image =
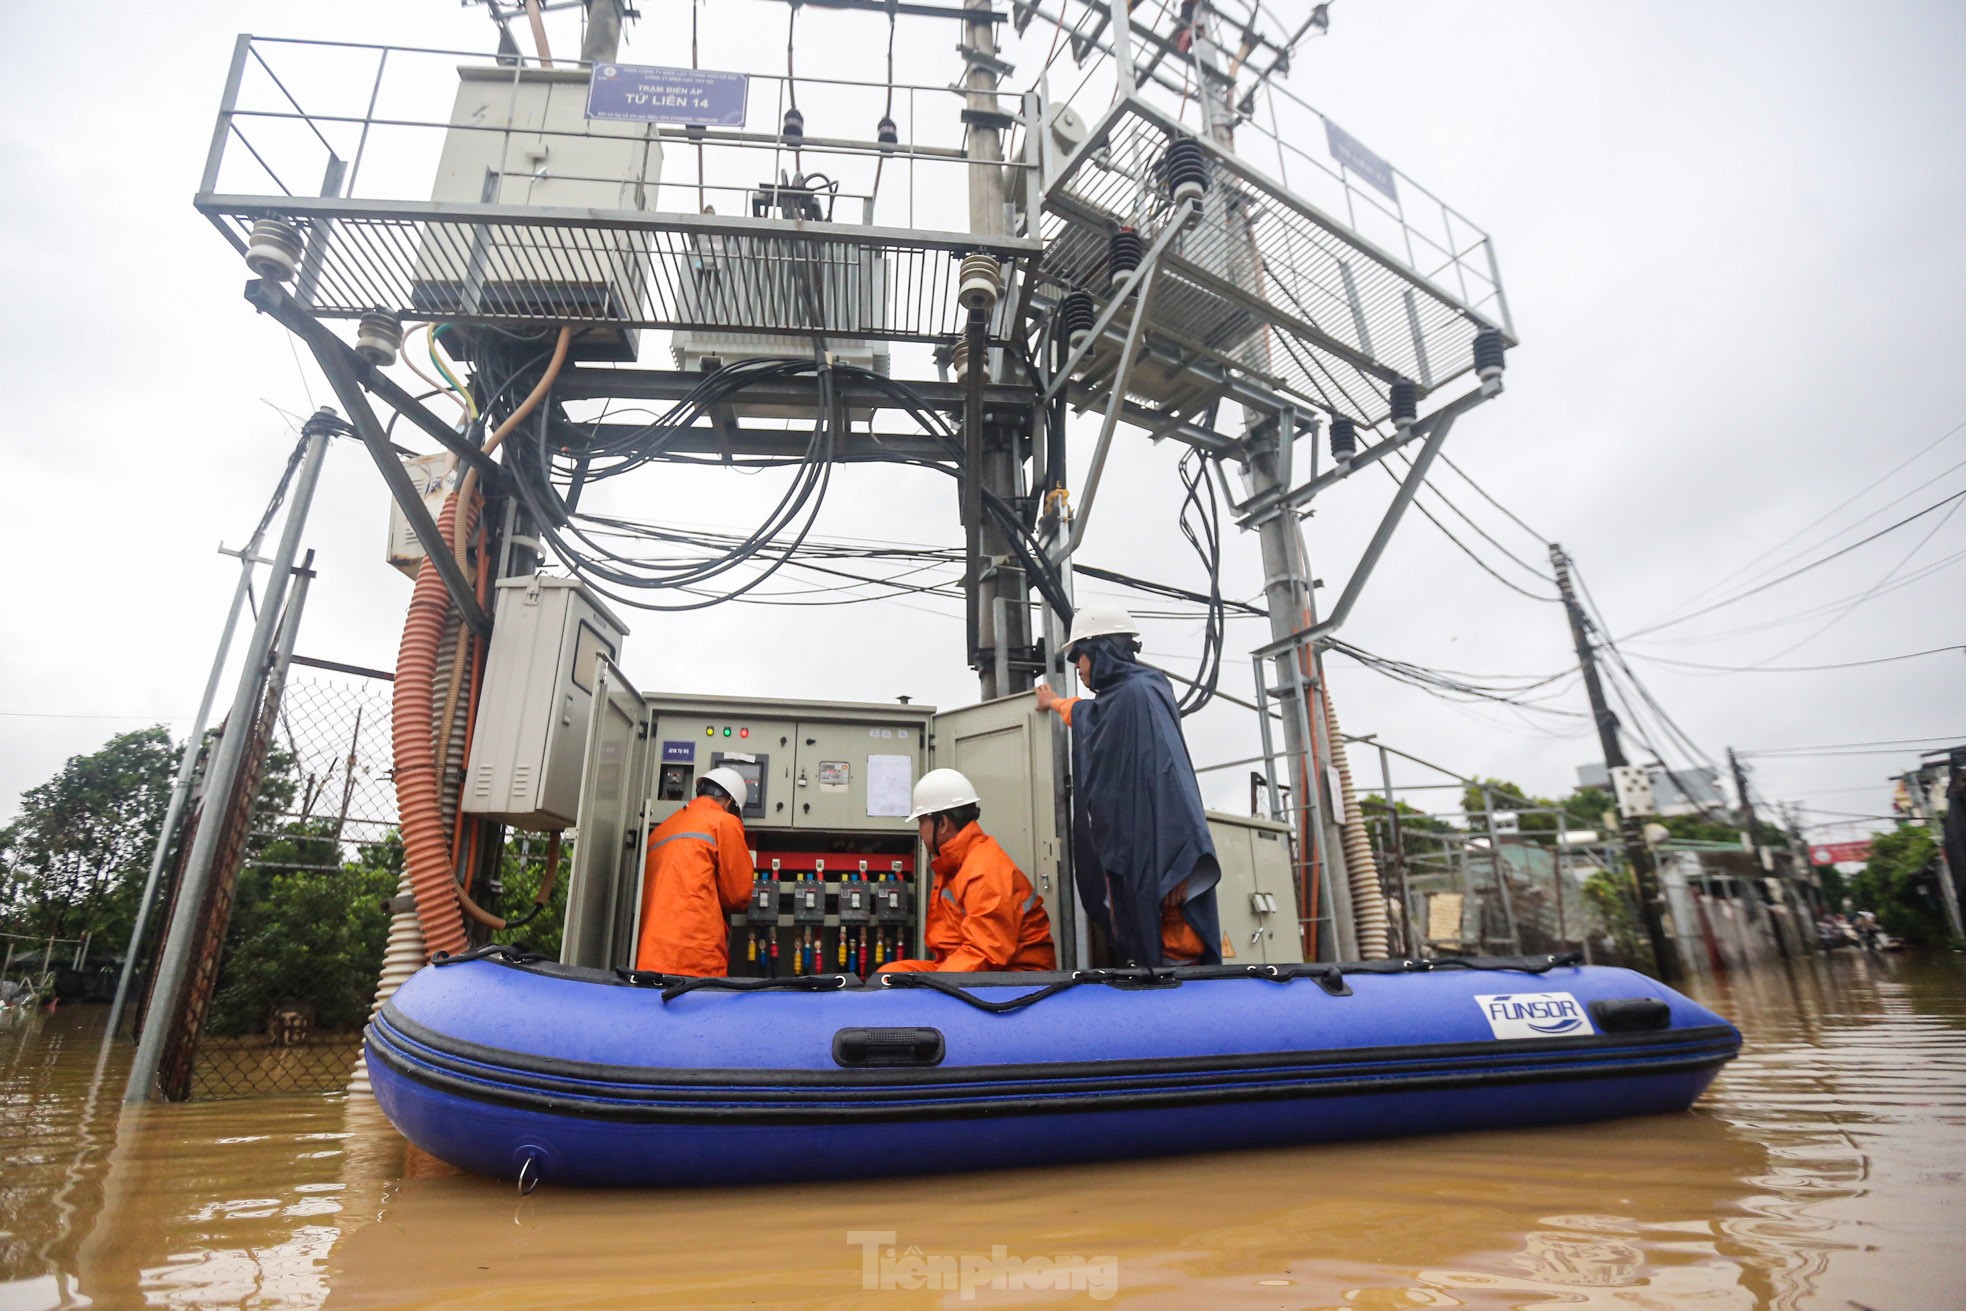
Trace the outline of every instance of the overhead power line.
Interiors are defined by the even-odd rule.
[[[1909,586],[1966,559],[1966,550],[1960,550],[1880,585],[1876,584],[1791,614],[1734,628],[1678,637],[1649,637],[1632,639],[1646,644],[1677,645],[1709,644],[1748,634],[1770,630],[1832,612],[1854,601],[1867,602]]]
[[[1718,579],[1689,599],[1697,600],[1746,573],[1759,563],[1820,525],[1838,513],[1948,439],[1966,429],[1966,421],[1961,421],[1878,477],[1845,498],[1810,522]],[[1845,528],[1832,535],[1830,540],[1849,529]],[[1880,509],[1896,503],[1895,499]],[[1871,511],[1872,516],[1879,511]]]
[[[1966,733],[1959,733],[1902,739],[1878,740],[1855,742],[1741,750],[1736,753],[1743,757],[1868,747],[1890,747],[1913,746],[1933,742],[1945,742],[1966,740]]]
[[[1882,593],[1959,511],[1963,502],[1956,501],[1882,577],[1809,633],[1780,650],[1756,662],[1757,667],[1791,654],[1834,628],[1855,610]]]
[[[1473,550],[1453,532],[1416,496],[1411,504],[1458,549],[1493,578],[1511,590],[1534,600],[1556,602],[1560,598],[1535,592],[1518,584],[1505,576]],[[1552,577],[1514,554],[1476,523],[1435,484],[1429,480],[1425,487],[1444,505],[1505,557],[1538,580],[1554,584]],[[1397,485],[1402,476],[1391,466],[1391,461],[1380,461],[1380,471]],[[1407,471],[1411,469],[1411,459],[1397,454],[1393,457],[1403,462]]]
[[[1713,611],[1738,602],[1822,566],[1952,503],[1966,497],[1966,489],[1962,489],[1855,542],[1753,587],[1675,618],[1662,621],[1622,635],[1620,640],[1627,640],[1668,627],[1676,626]]]
[[[1946,652],[1966,650],[1966,645],[1952,645],[1895,655],[1855,661],[1799,666],[1724,666],[1682,661],[1641,653],[1633,653],[1633,658],[1652,663],[1690,670],[1725,673],[1815,672],[1862,667],[1903,661]]]
[[[1489,493],[1470,475],[1452,460],[1443,449],[1436,457],[1469,484],[1480,496],[1514,523],[1539,544],[1547,544],[1550,539],[1532,528],[1515,513]]]

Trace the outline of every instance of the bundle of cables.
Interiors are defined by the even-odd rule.
[[[1222,557],[1221,510],[1215,482],[1209,478],[1208,458],[1199,449],[1190,449],[1180,462],[1179,471],[1185,493],[1179,518],[1181,531],[1200,557],[1209,582],[1202,654],[1198,673],[1178,704],[1179,714],[1184,718],[1201,710],[1213,699],[1218,684],[1225,641],[1226,617],[1220,579]]]
[[[660,611],[692,611],[744,596],[793,560],[814,526],[836,464],[842,459],[840,383],[846,379],[881,392],[948,453],[947,461],[912,461],[962,479],[963,444],[947,419],[905,384],[858,367],[806,358],[762,358],[732,364],[706,376],[682,399],[649,424],[619,432],[570,422],[532,424],[508,441],[508,465],[521,498],[556,555],[600,593],[625,605]],[[681,435],[749,389],[809,378],[815,382],[814,428],[799,458],[780,462],[794,469],[792,482],[755,530],[706,554],[661,560],[626,556],[603,539],[618,536],[622,521],[577,509],[585,487],[673,457],[669,449]],[[982,506],[1046,602],[1068,623],[1073,611],[1058,573],[1011,504],[984,488]]]

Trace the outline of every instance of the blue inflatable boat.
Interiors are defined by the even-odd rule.
[[[1071,974],[843,976],[698,981],[571,967],[494,947],[427,967],[402,986],[366,1031],[366,1053],[376,1098],[392,1121],[417,1147],[471,1172],[532,1183],[638,1187],[847,1178],[1059,1163],[1463,1130],[1571,1123],[1686,1109],[1741,1046],[1738,1030],[1717,1015],[1643,975],[1562,958],[1086,971]]]

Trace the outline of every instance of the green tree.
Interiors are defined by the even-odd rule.
[[[0,831],[0,922],[25,935],[76,938],[86,932],[120,949],[128,935],[181,752],[162,725],[117,735],[93,753],[71,757],[53,778],[23,794],[18,819]]]
[[[1610,872],[1601,870],[1590,875],[1583,884],[1583,893],[1597,920],[1611,940],[1613,960],[1600,963],[1617,963],[1644,970],[1654,969],[1650,943],[1643,930],[1635,891],[1629,874],[1622,871]]]
[[[1945,942],[1947,931],[1934,880],[1939,848],[1929,828],[1907,825],[1890,832],[1872,834],[1870,854],[1864,869],[1848,881],[1848,892],[1858,908],[1872,910],[1887,933],[1912,944],[1933,945]]]
[[[317,819],[288,824],[239,873],[220,975],[207,1018],[207,1030],[217,1035],[259,1032],[273,1008],[294,1003],[311,1008],[317,1028],[352,1030],[365,1020],[380,970],[388,929],[386,901],[396,889],[401,847],[387,844],[363,845],[354,861],[341,863],[332,820]]]
[[[1845,897],[1851,895],[1849,882],[1838,867],[1831,865],[1814,865],[1820,884],[1825,905],[1832,912],[1841,914]]]

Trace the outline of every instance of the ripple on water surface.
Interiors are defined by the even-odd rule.
[[[126,1052],[98,1070],[99,1009],[80,1009],[0,1027],[0,1311],[84,1305],[284,1308],[705,1306],[811,1308],[952,1306],[1825,1308],[1899,1311],[1959,1305],[1966,1269],[1956,1210],[1966,1166],[1966,976],[1956,962],[1843,958],[1703,986],[1700,999],[1741,1023],[1749,1045],[1693,1113],[1588,1126],[920,1180],[642,1194],[542,1190],[530,1198],[415,1157],[368,1105],[335,1098],[284,1098],[120,1110]],[[922,1270],[967,1259],[982,1283],[968,1291],[923,1287]]]

